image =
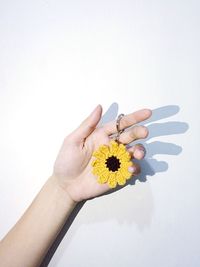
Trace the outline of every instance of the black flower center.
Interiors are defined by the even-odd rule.
[[[110,156],[112,157],[107,158],[106,162],[107,168],[110,170],[108,171],[113,171],[113,172],[118,170],[120,167],[120,162],[118,158],[114,156]]]

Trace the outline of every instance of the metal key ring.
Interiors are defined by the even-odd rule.
[[[119,144],[119,139],[120,135],[124,132],[124,129],[121,129],[120,131],[120,122],[121,120],[124,116],[124,114],[119,114],[121,115],[118,115],[116,122],[117,136],[116,134],[115,142],[116,140]]]

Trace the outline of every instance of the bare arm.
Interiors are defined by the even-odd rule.
[[[22,217],[1,242],[0,247],[0,261],[2,267],[7,267],[38,266],[61,228],[75,206],[76,202],[72,200],[62,188],[56,184],[55,178],[52,176],[46,182],[30,206]]]

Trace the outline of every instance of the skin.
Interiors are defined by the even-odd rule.
[[[96,177],[92,174],[91,163],[93,159],[92,154],[101,144],[108,144],[111,139],[111,135],[116,134],[116,121],[110,122],[100,127],[97,126],[102,116],[102,108],[99,104],[95,109],[82,123],[78,128],[65,138],[62,145],[55,162],[52,175],[47,180],[31,204],[20,219],[0,242],[0,261],[2,267],[20,267],[24,266],[29,267],[38,266],[41,262],[46,253],[72,211],[78,202],[99,196],[109,191],[110,189],[107,184],[99,184]],[[120,123],[120,128],[125,129],[147,119],[151,116],[151,110],[147,109],[143,109],[130,114],[123,117]],[[135,140],[146,138],[148,134],[148,129],[143,126],[134,126],[121,134],[119,141],[124,144],[128,144]],[[145,155],[145,150],[143,146],[139,144],[128,148],[132,157],[141,160]],[[134,167],[130,167],[129,171],[136,175],[141,171],[139,165],[134,165]]]

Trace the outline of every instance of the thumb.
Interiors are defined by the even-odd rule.
[[[101,118],[102,112],[102,106],[100,105],[98,105],[93,111],[81,124],[78,128],[74,131],[73,136],[75,140],[75,141],[80,142],[82,141],[90,135],[95,129]]]

